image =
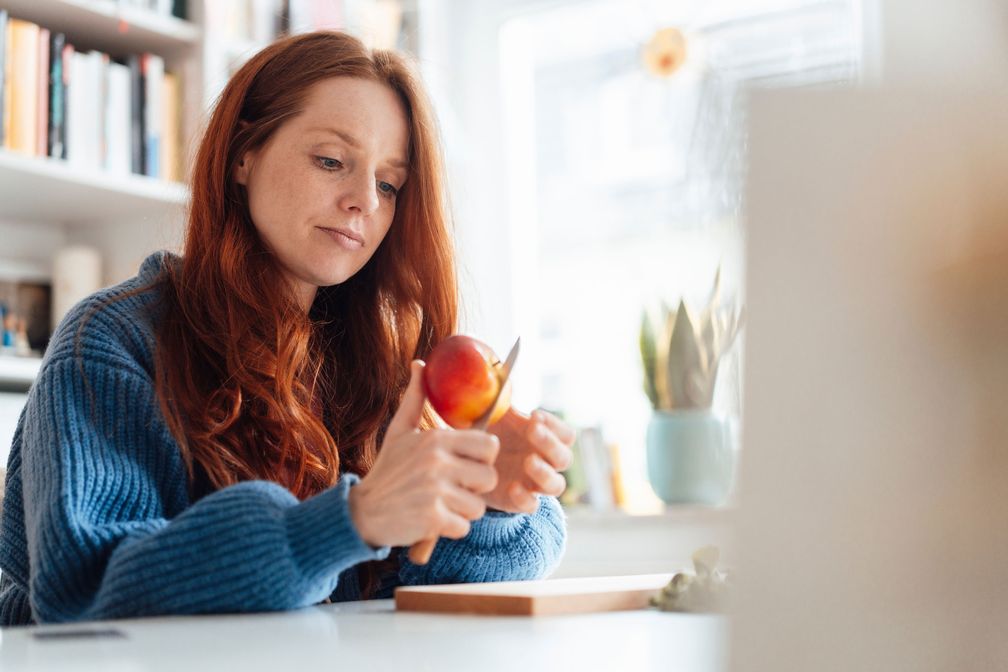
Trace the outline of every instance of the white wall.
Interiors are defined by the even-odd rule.
[[[1008,3],[997,0],[875,0],[878,4],[877,14],[881,24],[878,34],[880,52],[879,61],[883,83],[890,85],[915,85],[930,89],[950,87],[985,87],[1004,82],[1006,49],[1008,42]]]

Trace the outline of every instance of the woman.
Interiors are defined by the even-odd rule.
[[[566,525],[555,498],[562,490],[574,432],[555,418],[538,411],[531,417],[511,411],[488,432],[441,430],[426,410],[420,381],[423,357],[456,327],[456,286],[434,120],[417,80],[396,54],[368,50],[349,36],[325,31],[283,39],[252,58],[230,81],[216,106],[196,158],[184,256],[161,254],[146,259],[137,277],[75,306],[55,332],[12,443],[0,539],[0,622],[7,625],[148,615],[292,609],[322,601],[390,596],[394,585],[536,578],[548,573],[562,556]],[[406,546],[441,536],[428,564],[410,562]]]

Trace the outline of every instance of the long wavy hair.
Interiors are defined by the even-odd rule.
[[[191,203],[181,263],[165,265],[163,280],[166,309],[157,334],[156,387],[164,417],[180,446],[195,497],[250,478],[276,481],[304,500],[334,485],[345,470],[365,476],[373,464],[385,432],[409,381],[409,361],[426,357],[434,345],[456,329],[457,289],[440,144],[432,109],[411,66],[395,52],[369,49],[350,35],[327,31],[285,37],[255,55],[230,79],[217,102],[196,155],[191,182]],[[252,222],[245,188],[235,181],[235,168],[244,152],[263,146],[283,123],[299,113],[311,85],[331,77],[364,78],[386,84],[403,100],[409,123],[409,177],[398,194],[394,218],[387,235],[365,267],[342,284],[321,288],[307,316],[282,278],[279,262],[259,237]],[[362,596],[370,596],[384,567],[370,563],[361,569]],[[434,419],[425,413],[423,424],[431,427]]]

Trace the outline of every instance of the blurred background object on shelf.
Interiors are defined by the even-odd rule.
[[[54,257],[52,271],[52,315],[51,322],[54,329],[71,308],[77,303],[102,287],[102,263],[100,253],[94,248],[81,245],[76,245],[60,249]]]
[[[0,355],[25,357],[30,356],[40,357],[47,344],[50,336],[51,287],[48,275],[29,264],[16,264],[0,265],[0,336]]]

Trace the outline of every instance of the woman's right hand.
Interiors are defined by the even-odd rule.
[[[497,482],[497,473],[493,466],[500,447],[498,438],[486,432],[475,430],[419,430],[419,423],[425,399],[421,380],[424,363],[416,359],[411,365],[411,378],[401,403],[387,430],[381,449],[371,470],[348,494],[351,517],[362,539],[372,546],[407,546],[422,540],[443,537],[458,539],[469,533],[471,521],[484,516],[486,506],[481,495],[495,489]]]

